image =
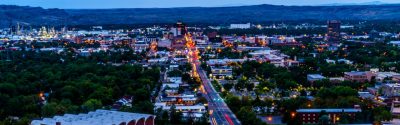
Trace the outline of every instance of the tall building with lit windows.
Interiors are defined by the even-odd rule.
[[[183,22],[179,21],[171,28],[170,32],[171,31],[175,37],[183,35],[186,33],[187,33],[187,29],[185,24]]]
[[[329,20],[327,23],[327,41],[330,42],[339,42],[340,40],[340,32],[341,22],[337,20]]]
[[[186,46],[186,41],[184,36],[187,32],[187,29],[185,24],[180,21],[179,21],[171,28],[170,32],[172,32],[174,36],[173,40],[172,38],[172,43],[171,47],[176,50],[183,50]]]

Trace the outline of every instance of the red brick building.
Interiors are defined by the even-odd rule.
[[[330,117],[331,123],[335,123],[340,120],[340,116],[343,114],[346,114],[350,116],[350,118],[355,118],[355,114],[358,112],[361,112],[361,109],[356,109],[350,108],[352,109],[299,109],[297,110],[297,114],[302,122],[302,123],[306,124],[307,123],[318,123],[321,111],[325,110],[329,117]]]
[[[360,72],[353,71],[351,72],[345,72],[344,75],[344,79],[349,81],[360,82],[369,82],[373,79],[375,79],[376,75],[370,71]]]

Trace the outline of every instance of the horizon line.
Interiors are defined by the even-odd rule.
[[[246,4],[240,5],[236,5],[226,6],[222,5],[212,6],[196,6],[176,7],[125,7],[105,8],[65,8],[49,7],[35,6],[25,5],[5,4],[0,4],[0,6],[11,6],[30,7],[39,7],[45,9],[55,9],[74,10],[87,10],[106,9],[165,9],[184,8],[221,8],[228,7],[226,8],[233,7],[241,7],[258,6],[267,5],[274,6],[299,7],[312,7],[325,6],[329,7],[342,6],[376,6],[395,5],[400,5],[400,3],[388,3],[374,4],[354,3],[342,3],[344,4],[338,3],[332,3],[328,4],[310,5],[293,5],[273,4],[262,4],[244,5]]]

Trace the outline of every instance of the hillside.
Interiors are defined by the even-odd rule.
[[[218,23],[216,24],[227,23],[254,22],[296,20],[326,20],[330,19],[349,20],[400,20],[400,5],[359,5],[337,6],[287,6],[265,5],[244,6],[232,7],[213,7],[167,8],[132,9],[69,9],[65,10],[61,9],[45,9],[37,7],[8,6],[4,5],[0,6],[0,16],[3,20],[0,20],[0,25],[5,26],[9,25],[10,21],[15,22],[23,22],[34,25],[41,25],[45,24],[52,25],[73,24],[71,25],[88,24],[132,24],[155,23],[171,23],[181,19],[186,22],[199,23]]]
[[[61,9],[45,9],[38,7],[19,6],[1,5],[0,6],[0,26],[9,26],[13,21],[14,25],[17,21],[24,24],[40,24],[47,25],[60,24],[64,22],[69,16],[70,15],[63,10]]]

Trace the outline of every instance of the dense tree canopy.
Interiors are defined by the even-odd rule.
[[[78,56],[68,52],[58,54],[51,52],[15,51],[10,54],[12,61],[0,60],[0,90],[0,120],[4,120],[7,116],[15,116],[25,118],[49,117],[57,114],[87,112],[100,108],[106,108],[111,106],[114,101],[126,95],[133,96],[133,108],[135,112],[152,113],[153,109],[148,105],[152,105],[150,98],[151,92],[155,87],[159,86],[158,82],[160,71],[158,67],[153,67],[146,69],[138,65],[133,65],[129,64],[116,66],[106,63],[99,63],[111,57],[125,56],[124,53],[112,53],[112,56],[100,53],[94,56],[86,57]],[[121,62],[129,59],[131,55],[125,55],[129,57],[115,58],[116,62]],[[42,101],[41,96],[46,97],[46,103]],[[2,52],[2,57],[6,53]]]

